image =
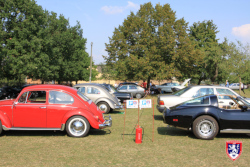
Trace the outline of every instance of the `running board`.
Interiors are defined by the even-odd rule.
[[[223,129],[225,130],[220,130],[220,133],[250,133],[250,130],[248,129]]]
[[[21,127],[8,128],[3,125],[2,127],[4,128],[2,129],[6,131],[11,130],[32,130],[37,131],[41,130],[46,131],[46,130],[50,131],[51,130],[56,131],[54,130],[59,131],[57,130],[63,131],[64,129],[64,125],[63,127],[64,123],[62,126],[62,128],[19,128]]]

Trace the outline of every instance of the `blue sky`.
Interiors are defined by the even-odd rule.
[[[149,1],[143,0],[132,0],[128,1],[122,0],[52,0],[36,0],[37,4],[42,6],[46,10],[55,12],[59,15],[60,14],[64,15],[69,21],[71,26],[76,25],[76,22],[79,21],[83,30],[83,34],[84,38],[87,38],[86,50],[90,55],[91,49],[91,42],[93,42],[92,54],[94,63],[97,64],[104,62],[102,55],[107,55],[104,44],[109,42],[109,37],[112,37],[114,29],[123,23],[132,10],[132,12],[136,13],[140,7],[140,5],[150,2],[154,5],[159,3],[162,5],[168,3],[172,9],[176,14],[177,18],[183,18],[191,25],[195,22],[207,20],[213,20],[214,24],[217,25],[219,32],[216,37],[221,41],[226,37],[230,41],[235,42],[238,40],[245,44],[250,42],[250,1],[248,0],[194,0],[153,0]]]

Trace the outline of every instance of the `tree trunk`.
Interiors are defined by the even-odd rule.
[[[199,86],[202,80],[202,78],[199,78],[198,83]]]
[[[147,80],[147,89],[149,89],[150,85],[150,75]]]
[[[218,64],[216,64],[215,67],[215,74],[214,75],[211,79],[212,82],[216,82],[215,81],[218,75]]]

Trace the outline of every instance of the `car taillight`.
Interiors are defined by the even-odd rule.
[[[162,101],[159,101],[159,105],[164,105],[164,101],[160,100]]]

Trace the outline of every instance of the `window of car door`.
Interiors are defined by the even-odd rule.
[[[213,94],[214,94],[214,92],[213,88],[201,88],[194,94],[193,98],[206,95]]]
[[[134,85],[129,85],[129,90],[133,91],[137,90],[137,87]]]
[[[92,87],[87,87],[87,94],[100,94],[101,93],[99,89]]]
[[[43,104],[41,103],[46,103],[46,91],[27,91],[29,92],[24,92],[20,97],[18,100],[19,103],[39,103]]]
[[[120,87],[119,90],[127,90],[127,85],[124,85]]]
[[[79,91],[84,94],[85,92],[85,87],[77,87],[78,91]]]
[[[196,106],[205,105],[209,105],[210,103],[210,97],[209,96],[205,96],[203,97],[199,97],[188,101],[182,104],[182,106]]]
[[[49,103],[52,104],[73,104],[74,102],[74,98],[70,95],[66,93],[59,91],[50,91],[49,94]]]
[[[221,96],[218,96],[218,100],[221,106],[222,105],[230,106],[230,104],[228,103],[233,102],[235,102],[228,96],[222,96],[225,95],[237,95],[231,91],[232,90],[220,88],[216,88],[217,94]]]

